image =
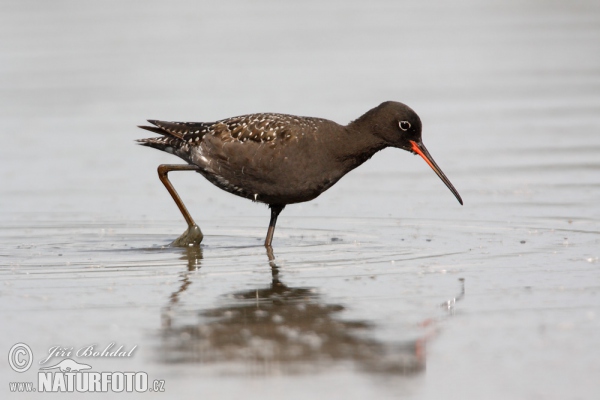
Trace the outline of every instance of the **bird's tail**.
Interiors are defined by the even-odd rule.
[[[138,126],[139,128],[163,135],[159,137],[146,138],[137,140],[138,144],[145,146],[154,148],[172,154],[179,156],[187,161],[188,150],[186,145],[186,141],[181,133],[171,128],[174,123],[152,120],[147,121],[155,126],[148,126],[144,125]]]
[[[192,142],[196,144],[200,142],[205,134],[210,131],[215,122],[208,123],[202,122],[173,122],[154,120],[147,121],[154,126],[138,126],[141,128],[162,135],[162,137],[157,137],[137,140],[142,145],[155,148],[178,156],[187,159]]]

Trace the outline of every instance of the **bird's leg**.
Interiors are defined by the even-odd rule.
[[[279,271],[279,267],[277,265],[272,246],[265,246],[266,248],[269,264],[271,268],[273,281],[278,280]]]
[[[277,205],[271,204],[269,206],[271,210],[271,214],[269,226],[267,234],[264,245],[268,249],[273,247],[271,246],[275,228],[276,223],[279,213],[284,209],[285,205]]]
[[[272,276],[272,288],[275,288],[277,286],[283,286],[279,279],[279,273],[280,267],[276,264],[276,260],[274,254],[273,249],[270,245],[266,247],[269,264],[271,268]]]
[[[187,230],[179,237],[171,243],[171,246],[180,247],[198,246],[201,242],[203,238],[203,234],[189,213],[178,194],[169,180],[167,175],[171,171],[197,171],[200,169],[196,166],[190,165],[163,165],[158,166],[158,172],[159,178],[166,188],[172,197],[182,214],[188,225]]]

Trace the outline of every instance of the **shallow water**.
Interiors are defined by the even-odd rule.
[[[165,380],[165,393],[139,396],[227,398],[450,398],[595,398],[599,392],[600,260],[600,9],[595,3],[489,2],[432,3],[360,2],[283,4],[272,2],[141,2],[89,4],[66,2],[3,2],[0,11],[0,133],[4,145],[0,146],[0,351],[6,354],[14,343],[28,343],[34,354],[34,367],[20,375],[0,361],[1,391],[8,396],[8,382],[35,381],[42,360],[52,346],[103,348],[112,343],[136,350],[131,358],[73,358],[100,371],[145,371],[151,379]],[[268,221],[268,208],[224,193],[193,173],[173,174],[173,181],[206,236],[197,251],[165,247],[185,229],[183,220],[156,176],[157,164],[178,162],[170,156],[132,144],[146,134],[134,127],[148,118],[175,120],[212,120],[259,110],[319,116],[345,123],[388,98],[405,102],[417,111],[424,123],[423,141],[465,200],[463,208],[419,158],[395,149],[384,150],[313,202],[286,207],[278,222],[272,261],[262,245]],[[37,393],[12,393],[15,398],[44,397]]]

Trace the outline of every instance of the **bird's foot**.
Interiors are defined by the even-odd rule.
[[[203,238],[203,235],[200,229],[197,225],[191,225],[183,234],[171,243],[171,247],[188,247],[199,246]]]

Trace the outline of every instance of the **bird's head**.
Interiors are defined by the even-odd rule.
[[[371,114],[366,120],[370,121],[372,125],[370,130],[377,136],[384,140],[388,146],[400,148],[422,157],[455,196],[462,206],[463,202],[459,194],[446,176],[438,166],[424,145],[421,137],[422,125],[419,116],[409,107],[402,103],[389,101],[383,103],[366,114],[361,119]]]

